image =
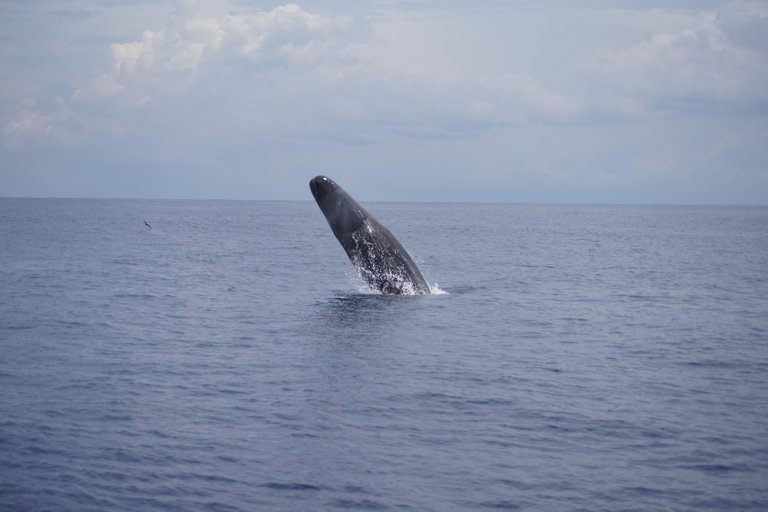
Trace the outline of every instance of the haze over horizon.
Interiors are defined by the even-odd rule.
[[[6,0],[0,9],[0,197],[31,197],[312,200],[307,182],[319,173],[331,177],[360,201],[446,201],[469,202],[768,205],[768,1],[627,1],[619,8],[603,0],[478,0],[473,2],[412,0],[261,2],[238,0]]]

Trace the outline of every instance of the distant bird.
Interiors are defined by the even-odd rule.
[[[144,220],[144,224],[151,229],[151,226],[145,221]]]

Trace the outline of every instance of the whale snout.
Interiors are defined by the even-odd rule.
[[[325,195],[334,188],[335,184],[331,179],[321,175],[314,178],[310,181],[310,188],[312,193],[316,200],[320,199],[321,197]]]

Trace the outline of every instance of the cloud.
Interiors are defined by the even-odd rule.
[[[147,30],[142,35],[142,41],[122,44],[111,44],[110,49],[114,62],[116,76],[123,72],[129,74],[133,73],[140,62],[143,69],[151,69],[154,63],[155,53],[155,47],[163,45],[163,35],[162,31],[158,33]]]
[[[734,1],[717,10],[717,24],[733,43],[742,47],[758,52],[768,50],[768,4],[761,2],[754,2]]]
[[[45,115],[36,108],[36,100],[29,98],[22,100],[23,108],[3,126],[2,131],[6,145],[10,148],[16,148],[20,147],[25,139],[47,133],[52,129],[51,121],[54,119],[54,115]]]
[[[164,197],[255,197],[243,183],[258,183],[260,198],[295,197],[293,178],[303,182],[307,169],[372,177],[407,177],[412,200],[438,183],[454,183],[450,197],[434,195],[430,199],[463,199],[471,188],[475,199],[508,200],[513,187],[516,200],[528,200],[522,183],[546,194],[556,182],[565,190],[572,186],[634,189],[633,183],[646,182],[649,198],[655,182],[688,183],[685,172],[709,179],[735,175],[755,191],[765,179],[764,150],[768,96],[768,34],[766,2],[731,2],[712,9],[714,1],[672,9],[621,8],[598,8],[599,2],[508,2],[480,0],[480,7],[413,2],[308,1],[255,9],[244,0],[174,0],[165,2],[64,0],[68,7],[88,9],[88,16],[71,17],[17,3],[20,16],[0,24],[15,34],[0,51],[0,137],[8,149],[2,158],[39,169],[41,158],[72,169],[102,169],[105,191],[113,172],[128,184],[137,172]],[[567,192],[557,200],[580,200],[577,192]]]
[[[51,142],[66,145],[72,143],[76,138],[68,129],[67,124],[73,119],[73,112],[64,100],[58,97],[52,101],[42,105],[32,98],[24,98],[15,109],[15,113],[5,123],[0,131],[5,146],[10,149],[19,150],[29,143],[33,143],[38,147],[43,147]]]
[[[231,14],[224,3],[184,2],[186,9],[180,10],[170,17],[168,25],[156,31],[146,30],[142,35],[141,41],[110,45],[117,75],[129,75],[135,72],[157,75],[166,72],[197,71],[202,64],[238,56],[257,62],[271,61],[279,65],[285,65],[293,61],[311,61],[321,59],[326,53],[337,49],[335,42],[338,36],[343,35],[352,24],[350,18],[328,18],[308,13],[296,4],[289,4],[264,12]],[[209,13],[211,5],[220,7]]]
[[[263,89],[265,85],[275,82],[264,77],[270,73],[289,71],[291,75],[312,73],[313,69],[331,61],[349,59],[343,51],[343,43],[348,41],[354,28],[351,17],[325,17],[309,13],[295,4],[289,4],[266,11],[252,12],[236,12],[228,2],[215,0],[205,1],[179,0],[175,9],[158,27],[146,28],[138,40],[110,44],[108,48],[113,68],[97,74],[80,85],[70,97],[82,111],[92,110],[97,101],[99,112],[95,114],[103,117],[111,109],[129,109],[153,106],[167,108],[186,102],[185,113],[189,112],[202,103],[217,105],[220,113],[240,117],[238,103],[250,88]],[[113,98],[113,103],[99,102],[99,98]],[[122,116],[115,110],[113,118],[117,122]]]
[[[90,79],[73,93],[71,99],[73,100],[85,98],[92,96],[99,96],[106,97],[113,96],[125,88],[117,82],[115,74],[109,73],[103,73]]]
[[[506,73],[499,77],[481,77],[477,82],[478,97],[488,99],[484,104],[486,113],[506,122],[519,123],[531,120],[542,120],[550,122],[557,122],[566,119],[574,113],[574,106],[566,98],[559,94],[548,90],[538,81],[525,72]],[[473,102],[483,101],[478,99]]]
[[[322,16],[308,12],[295,4],[282,5],[268,11],[238,12],[224,1],[181,1],[160,27],[145,29],[138,40],[108,45],[113,68],[91,78],[74,92],[72,101],[110,97],[125,108],[161,106],[185,110],[176,117],[188,119],[204,103],[229,119],[230,129],[283,134],[292,137],[319,137],[340,141],[366,143],[392,136],[438,138],[463,136],[474,132],[531,121],[561,122],[573,113],[573,107],[564,96],[551,91],[529,74],[521,71],[495,74],[416,74],[355,54],[352,48],[361,43],[375,46],[387,43],[374,40],[367,24],[344,16]],[[193,108],[183,108],[179,103],[195,104]]]
[[[658,33],[624,50],[600,50],[577,67],[582,76],[589,76],[595,92],[606,91],[616,105],[623,104],[626,111],[661,110],[731,111],[735,108],[745,112],[765,111],[768,106],[768,54],[765,50],[768,37],[768,7],[763,3],[731,2],[715,12],[702,12],[698,25],[673,33]]]

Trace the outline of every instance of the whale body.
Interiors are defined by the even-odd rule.
[[[318,176],[310,181],[310,188],[315,199],[335,235],[363,280],[371,287],[387,294],[430,294],[430,288],[416,265],[406,251],[389,230],[377,221],[334,181],[324,176]]]

